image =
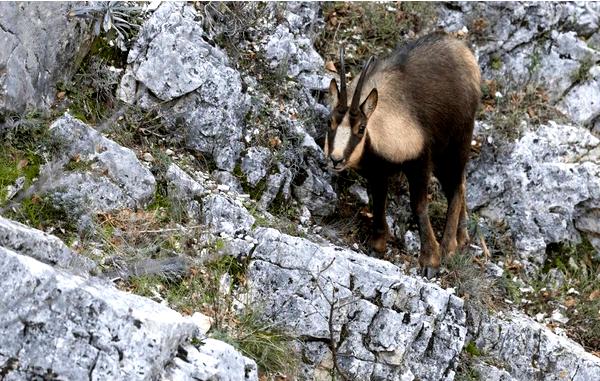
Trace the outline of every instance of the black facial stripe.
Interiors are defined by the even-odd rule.
[[[349,158],[353,151],[360,141],[361,137],[358,136],[352,133],[348,144],[346,148],[345,147],[344,156],[345,158]]]
[[[327,136],[328,152],[331,154],[333,151],[333,146],[336,133],[337,129],[333,130],[329,129],[328,133],[327,131]]]

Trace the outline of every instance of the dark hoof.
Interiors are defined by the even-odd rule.
[[[439,273],[439,268],[435,268],[428,266],[421,268],[421,275],[426,278],[429,279],[435,278]]]

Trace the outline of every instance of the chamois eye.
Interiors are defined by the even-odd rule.
[[[367,126],[363,124],[362,123],[359,127],[358,133],[361,135],[364,134],[366,127]]]

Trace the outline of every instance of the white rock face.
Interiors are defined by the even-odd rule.
[[[51,135],[62,148],[54,162],[59,163],[63,166],[63,173],[54,173],[56,166],[52,164],[42,167],[40,178],[45,177],[49,179],[43,187],[43,191],[51,196],[55,203],[74,215],[80,215],[92,212],[107,212],[124,208],[132,208],[143,207],[153,199],[155,188],[155,180],[150,171],[139,162],[134,152],[104,137],[95,130],[67,113],[50,125]],[[64,170],[70,163],[78,164],[83,169]]]
[[[258,380],[256,364],[229,345],[219,341],[208,339],[198,348],[187,343],[190,338],[204,339],[199,329],[198,318],[186,318],[166,307],[148,299],[117,290],[113,285],[98,279],[73,275],[38,261],[33,256],[65,268],[75,265],[68,259],[73,256],[57,238],[0,218],[0,288],[4,290],[0,297],[0,359],[3,380],[41,379],[50,375],[56,379],[135,380],[167,379],[176,380],[208,379],[213,380]],[[11,249],[20,250],[22,256]]]
[[[245,175],[249,185],[253,187],[266,176],[270,168],[272,155],[269,149],[265,147],[251,147],[246,154],[242,157],[241,166],[242,173]]]
[[[7,380],[30,379],[49,373],[63,379],[150,379],[162,369],[174,355],[180,343],[194,334],[195,326],[177,313],[147,299],[118,291],[110,285],[60,272],[31,258],[20,255],[0,247],[0,282],[4,292],[0,298],[0,363],[6,364],[11,358],[17,361],[16,369],[8,369]]]
[[[320,246],[305,239],[288,236],[271,229],[258,229],[256,236],[259,242],[253,253],[248,274],[255,303],[263,307],[265,315],[282,327],[306,339],[305,356],[313,359],[312,367],[317,367],[326,359],[328,350],[322,341],[333,339],[337,346],[338,365],[352,380],[369,380],[373,378],[394,380],[405,379],[437,380],[448,379],[464,343],[466,331],[462,300],[432,284],[403,275],[397,267],[387,262],[369,258],[341,248]]]
[[[518,253],[523,259],[537,268],[544,263],[546,245],[553,242],[570,241],[579,241],[579,234],[575,226],[585,226],[592,235],[598,234],[596,225],[590,224],[588,215],[600,207],[600,157],[596,151],[600,141],[585,128],[551,123],[525,133],[515,144],[506,146],[494,157],[481,156],[472,162],[467,178],[468,184],[467,201],[470,208],[493,220],[506,220],[513,234]],[[579,210],[582,205],[588,206],[583,213]]]
[[[90,24],[79,19],[70,19],[68,15],[70,8],[75,4],[45,2],[25,4],[7,2],[0,4],[0,115],[6,111],[17,112],[34,109],[47,110],[55,100],[56,83],[68,81],[75,70],[78,58],[82,58],[92,37]]]
[[[324,60],[316,51],[313,44],[314,27],[323,21],[318,16],[319,8],[316,3],[304,3],[298,2],[287,4],[284,13],[286,21],[278,25],[274,31],[264,38],[262,45],[271,70],[280,71],[284,70],[288,77],[295,78],[305,87],[312,90],[326,90],[332,78],[324,72]]]
[[[166,3],[161,5],[143,25],[138,38],[128,57],[128,66],[121,82],[119,96],[128,103],[136,103],[144,108],[161,108],[163,116],[173,125],[181,128],[181,137],[189,148],[212,156],[220,169],[232,171],[242,148],[243,119],[248,108],[248,98],[243,92],[239,73],[229,66],[226,54],[218,48],[211,46],[205,39],[205,35],[194,7],[180,3]],[[166,105],[163,101],[172,101]]]
[[[471,328],[475,331],[475,343],[485,358],[493,359],[490,363],[488,370],[500,376],[499,380],[511,380],[502,375],[507,373],[517,380],[535,380],[540,379],[550,381],[568,380],[583,381],[600,379],[600,359],[584,350],[581,346],[566,338],[556,335],[540,324],[519,313],[513,313],[504,318],[499,318],[491,316],[486,317],[477,325]],[[505,371],[491,371],[499,366]]]
[[[200,220],[201,216],[201,205],[197,199],[207,194],[208,192],[204,187],[178,166],[176,164],[172,163],[167,170],[165,177],[166,177],[168,188],[168,196],[172,203],[176,205],[182,205],[186,211],[188,216],[189,217],[195,220]]]
[[[61,240],[54,236],[35,229],[30,228],[17,222],[6,219],[0,216],[0,246],[13,251],[19,254],[31,257],[49,265],[79,273],[85,274],[96,267],[94,262],[71,251]]]
[[[202,221],[211,227],[212,231],[216,233],[225,233],[231,236],[237,233],[250,231],[256,219],[244,208],[231,199],[223,195],[218,194],[214,194],[208,196],[203,202],[203,208]]]
[[[494,80],[513,90],[523,89],[525,85],[544,87],[551,101],[574,122],[586,124],[593,122],[600,114],[600,105],[597,100],[600,95],[597,70],[594,66],[600,59],[600,53],[592,35],[597,31],[599,8],[598,3],[570,2],[566,3],[536,2],[516,2],[470,3],[456,3],[451,7],[441,7],[438,19],[439,26],[449,31],[459,30],[464,26],[484,25],[481,31],[471,31],[485,37],[476,42],[484,78]]]
[[[338,370],[353,380],[453,380],[458,356],[467,340],[473,341],[482,353],[474,367],[493,380],[505,381],[522,380],[594,380],[600,377],[600,360],[569,339],[557,336],[542,325],[519,313],[481,315],[478,311],[465,310],[462,300],[433,284],[418,278],[407,276],[397,267],[387,262],[367,257],[339,247],[321,246],[302,238],[288,236],[272,229],[259,228],[255,235],[259,243],[253,252],[248,272],[252,300],[275,325],[303,339],[304,377],[308,379],[321,379],[333,366],[329,342],[333,341],[336,351]]]
[[[204,380],[227,381],[251,381],[258,380],[258,374],[257,367],[255,362],[243,356],[230,345],[220,341],[212,339],[206,339],[199,349],[191,345],[187,345],[182,348],[178,357],[175,358],[172,363],[163,375],[161,379],[172,381],[185,381]]]

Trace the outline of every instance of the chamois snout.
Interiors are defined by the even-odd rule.
[[[343,156],[336,156],[332,154],[329,158],[333,169],[336,170],[341,170],[344,166],[344,164],[345,160]]]

